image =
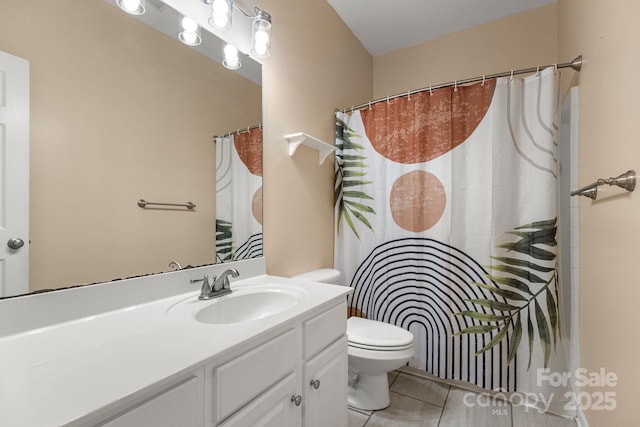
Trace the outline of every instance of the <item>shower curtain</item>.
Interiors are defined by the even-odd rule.
[[[262,131],[261,126],[247,131],[239,132],[223,138],[216,138],[216,262],[225,262],[262,256]]]
[[[442,378],[462,380],[487,389],[502,391],[548,392],[548,386],[538,378],[538,368],[562,369],[556,350],[560,338],[556,236],[557,210],[556,107],[558,103],[558,71],[551,68],[524,79],[503,77],[468,86],[427,91],[380,102],[350,113],[337,113],[335,188],[336,238],[335,266],[345,274],[346,283],[355,290],[349,300],[350,314],[394,324],[413,332],[416,352],[409,365]]]

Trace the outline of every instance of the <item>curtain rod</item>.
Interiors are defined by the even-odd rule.
[[[221,135],[217,135],[212,137],[215,143],[215,139],[228,137],[235,134],[247,133],[254,129],[258,128],[262,129],[262,124],[258,124],[256,125],[249,126],[245,128],[241,128],[234,131],[231,131],[225,134]]]
[[[553,66],[557,69],[566,68],[570,68],[579,73],[583,64],[582,55],[578,55],[573,61],[559,64],[551,64],[547,65],[492,74],[435,85],[405,92],[371,101],[365,103],[340,110],[335,111],[345,113],[349,111],[359,110],[377,103],[405,96],[409,96],[413,94],[427,91],[431,91],[442,88],[479,82],[495,78],[538,72],[542,69]]]

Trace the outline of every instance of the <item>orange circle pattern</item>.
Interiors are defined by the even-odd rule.
[[[422,232],[431,228],[440,220],[446,206],[446,191],[440,180],[434,175],[428,172],[418,170],[406,173],[397,179],[392,186],[389,202],[392,216],[397,225],[406,230],[413,232]]]

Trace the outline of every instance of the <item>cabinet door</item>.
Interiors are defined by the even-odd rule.
[[[292,373],[242,409],[226,421],[218,426],[221,427],[294,427],[299,426],[302,415],[301,406],[297,406],[291,399],[296,396],[296,374]]]
[[[198,427],[203,425],[204,412],[203,403],[203,378],[201,372],[190,376],[168,388],[162,390],[148,399],[136,405],[98,425],[112,427],[138,427],[143,426],[166,427]]]
[[[305,372],[303,388],[303,394],[305,398],[304,415],[304,426],[309,427],[324,427],[329,426],[338,427],[347,425],[347,382],[348,368],[347,337],[343,336],[305,364]]]
[[[300,360],[300,335],[298,330],[292,329],[220,366],[214,370],[213,380],[214,422],[218,423],[224,420],[264,392],[298,368]]]

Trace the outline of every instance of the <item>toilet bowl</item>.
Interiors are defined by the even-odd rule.
[[[349,385],[348,394],[348,402],[351,407],[366,410],[378,410],[387,407],[390,402],[388,379],[388,372],[399,368],[408,362],[414,354],[413,342],[414,338],[410,332],[397,326],[378,321],[356,317],[351,317],[347,320]],[[332,284],[341,284],[341,275],[339,271],[334,269],[320,269],[292,277],[294,278]]]

